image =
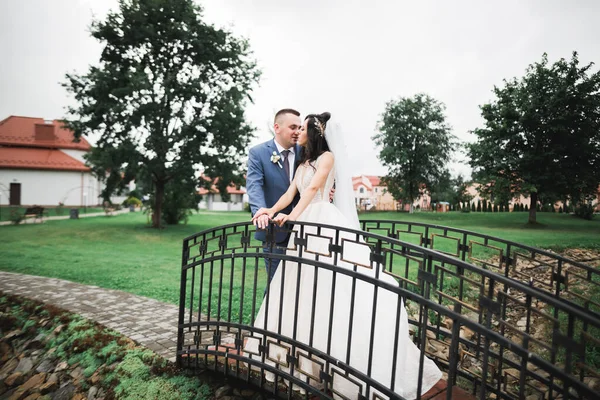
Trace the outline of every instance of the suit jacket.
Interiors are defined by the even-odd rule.
[[[289,179],[286,175],[284,169],[278,164],[282,164],[282,159],[279,163],[274,163],[270,160],[273,153],[280,154],[275,143],[274,138],[250,149],[247,167],[247,173],[246,186],[249,199],[249,204],[253,215],[262,207],[272,207],[288,189],[290,184]],[[288,240],[290,234],[276,227],[275,232],[275,239],[276,243],[282,243]],[[294,176],[302,155],[300,146],[295,145],[295,162],[292,167]],[[287,207],[279,212],[289,214],[298,201],[300,195],[297,195],[293,202]],[[266,230],[257,230],[255,236],[256,240],[266,241]]]

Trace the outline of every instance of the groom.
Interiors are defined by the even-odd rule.
[[[247,166],[248,170],[246,184],[252,216],[261,208],[272,207],[287,190],[293,178],[301,156],[301,147],[296,144],[298,139],[298,132],[302,124],[299,111],[291,109],[282,109],[276,113],[273,126],[275,134],[274,138],[250,149]],[[265,228],[270,224],[268,215],[262,215],[255,223],[257,227],[255,238],[263,242],[263,252],[271,252],[275,254],[284,254],[289,237],[289,233],[276,227],[274,231],[274,247],[267,240]],[[265,263],[269,284],[281,260],[274,258],[265,258]],[[294,202],[280,212],[289,214],[298,201],[299,196],[295,197]]]

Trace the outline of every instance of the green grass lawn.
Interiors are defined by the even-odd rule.
[[[162,230],[149,229],[146,215],[139,212],[112,217],[102,217],[74,220],[49,221],[43,224],[32,224],[0,227],[0,270],[60,278],[81,283],[122,290],[172,303],[178,303],[182,240],[186,237],[211,227],[248,220],[249,214],[244,212],[203,212],[193,215],[187,225],[170,226]],[[545,213],[539,215],[539,220],[544,226],[536,228],[526,228],[524,223],[527,218],[526,213],[471,213],[467,214],[457,213],[436,214],[432,213],[416,213],[412,215],[401,213],[370,213],[361,215],[361,219],[390,219],[446,225],[488,234],[543,248],[600,247],[600,217],[590,222],[566,215]],[[259,265],[259,281],[264,282],[264,267]]]
[[[70,208],[79,208],[80,214],[84,214],[95,213],[104,211],[102,207],[67,207],[59,208],[54,207],[50,208],[45,208],[44,215],[48,217],[57,216],[68,216]],[[0,206],[0,221],[6,221],[10,220],[11,210],[15,208],[11,206]],[[20,207],[16,207],[21,215],[23,215],[27,207],[22,207],[18,206]]]

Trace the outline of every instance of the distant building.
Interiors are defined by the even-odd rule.
[[[245,188],[241,187],[237,187],[233,184],[227,187],[227,191],[230,196],[230,201],[226,202],[223,201],[216,184],[219,180],[214,180],[211,189],[201,188],[197,191],[202,197],[202,199],[197,206],[201,209],[216,211],[243,211],[243,199],[246,192]],[[210,179],[204,176],[200,178],[207,181]]]
[[[353,187],[355,198],[355,203],[358,209],[363,210],[377,210],[381,211],[386,210],[396,210],[396,204],[392,195],[388,192],[387,187],[381,182],[381,178],[377,176],[371,176],[361,175],[352,178]]]
[[[59,121],[28,117],[10,116],[0,122],[0,205],[23,205],[58,206],[60,202],[66,206],[77,206],[96,205],[101,202],[99,198],[103,186],[93,174],[83,158],[92,148],[83,136],[78,142],[74,141],[73,132],[64,128]]]

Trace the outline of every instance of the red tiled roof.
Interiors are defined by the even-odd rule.
[[[381,178],[377,176],[366,176],[366,178],[370,181],[372,186],[380,186]]]
[[[90,150],[91,146],[83,136],[79,142],[74,142],[73,132],[63,127],[62,122],[55,120],[46,122],[43,118],[38,118],[14,116],[10,116],[0,122],[0,145],[21,146],[54,149],[73,149],[86,151]],[[36,127],[40,134],[36,136]]]
[[[356,190],[360,185],[367,187],[369,190],[376,186],[382,186],[381,182],[381,178],[377,176],[364,176],[360,175],[362,176],[353,177],[352,179],[353,185],[353,189]],[[366,178],[369,182],[371,187],[370,187],[363,182],[363,178]]]
[[[85,164],[61,151],[53,149],[45,149],[6,147],[0,147],[0,168],[50,170],[75,171],[79,171],[86,172],[91,170]]]
[[[217,185],[219,179],[217,178],[213,181],[213,185],[212,185],[210,190],[206,189],[207,188],[202,187],[198,190],[198,194],[203,195],[205,195],[209,193],[219,193],[218,188],[217,190],[216,183]],[[227,193],[230,194],[244,194],[247,192],[246,191],[242,189],[238,189],[235,185],[232,184],[227,187]],[[201,176],[200,180],[201,179],[202,179],[209,182],[210,178],[205,176]]]

